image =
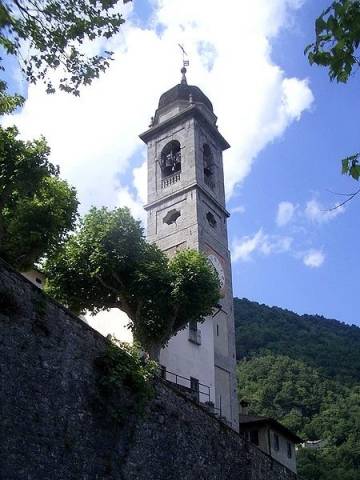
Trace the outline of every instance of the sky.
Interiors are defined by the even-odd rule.
[[[17,124],[23,138],[31,139],[44,134],[51,148],[51,161],[60,165],[61,175],[77,188],[83,214],[92,205],[129,206],[135,216],[145,222],[146,184],[146,147],[137,136],[147,128],[161,94],[179,82],[182,57],[178,44],[182,43],[189,56],[188,83],[198,85],[213,103],[220,130],[232,147],[224,153],[225,182],[228,208],[232,214],[228,223],[233,275],[234,296],[292,310],[298,313],[315,313],[351,324],[360,325],[357,306],[358,273],[360,262],[357,246],[359,242],[359,198],[343,207],[331,210],[343,198],[333,192],[348,193],[357,189],[357,182],[340,174],[340,159],[359,150],[359,75],[354,75],[345,86],[330,82],[325,69],[309,65],[303,50],[314,38],[314,20],[330,2],[322,0],[222,0],[135,0],[122,8],[126,21],[120,33],[106,44],[99,41],[84,48],[93,54],[104,48],[114,51],[114,60],[110,69],[90,86],[83,89],[79,99],[61,92],[48,96],[41,84],[28,86],[23,81],[15,63],[9,64],[8,73],[12,89],[23,92],[27,99],[22,110],[4,120],[5,125]],[[105,334],[119,324],[118,311],[89,320]]]

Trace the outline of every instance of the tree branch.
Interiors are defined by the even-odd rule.
[[[356,196],[360,193],[360,187],[358,190],[351,194],[343,194],[348,196],[348,198],[339,204],[334,207],[333,207],[327,210],[329,211],[333,211],[341,207],[350,201]]]

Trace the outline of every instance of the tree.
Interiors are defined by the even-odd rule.
[[[79,95],[79,87],[90,83],[108,68],[113,53],[106,50],[100,55],[88,56],[81,45],[87,40],[108,39],[118,32],[124,21],[123,16],[116,10],[120,0],[6,0],[0,3],[0,45],[7,54],[16,56],[28,81],[35,83],[40,80],[46,84],[47,92],[52,93],[56,88]],[[57,85],[54,85],[48,74],[52,69],[59,72]],[[0,86],[1,98],[6,94],[6,83],[1,81]],[[21,104],[22,98],[14,96],[11,100]],[[24,46],[30,52],[28,56],[24,56]],[[0,98],[0,105],[4,99]],[[131,0],[122,0],[126,3]]]
[[[234,307],[237,355],[239,360],[268,352],[301,360],[311,367],[319,369],[328,377],[349,384],[359,384],[360,380],[360,329],[354,325],[350,326],[335,320],[330,320],[318,315],[299,315],[293,312],[277,307],[271,307],[244,299],[234,298]]]
[[[347,83],[355,65],[360,66],[359,48],[360,44],[360,0],[336,0],[316,19],[315,26],[316,41],[305,48],[310,63],[328,67],[330,79],[335,79],[339,82]]]
[[[75,189],[59,178],[59,169],[48,161],[50,150],[44,138],[30,142],[25,142],[17,138],[18,132],[15,127],[4,129],[0,127],[0,256],[17,268],[25,270],[30,268],[43,256],[51,252],[60,243],[65,240],[67,233],[74,228],[77,217],[77,211],[78,203]]]
[[[205,316],[211,314],[219,298],[219,281],[216,273],[202,254],[192,250],[181,251],[170,260],[157,246],[146,242],[140,223],[132,218],[127,208],[109,210],[104,207],[100,209],[93,207],[82,221],[79,231],[65,242],[64,246],[48,259],[45,268],[48,278],[47,292],[76,312],[87,310],[93,313],[112,308],[120,308],[129,316],[131,328],[135,338],[156,359],[161,347],[190,321],[202,321]]]
[[[294,358],[279,355],[267,354],[249,359],[238,363],[239,397],[250,401],[251,413],[273,417],[303,438],[313,440],[321,440],[320,449],[316,451],[301,447],[297,453],[297,463],[299,476],[305,480],[357,480],[360,466],[360,390],[359,386],[347,386],[340,382],[324,377],[322,371]]]
[[[306,47],[305,52],[308,56],[310,64],[328,67],[329,75],[330,79],[345,83],[349,80],[351,74],[356,66],[360,66],[360,0],[336,0],[316,19],[315,26],[315,30],[316,38],[315,42]],[[342,173],[349,175],[357,181],[360,177],[360,152],[347,157],[342,160]],[[360,190],[353,194],[349,194],[347,199],[344,203],[352,199]]]

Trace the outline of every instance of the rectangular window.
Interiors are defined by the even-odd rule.
[[[197,322],[195,321],[190,321],[189,324],[189,330],[195,332],[198,330],[197,326]]]
[[[189,322],[189,341],[195,344],[200,345],[201,345],[201,332],[198,328],[198,324],[196,321],[193,321]]]
[[[280,444],[279,441],[279,436],[276,434],[274,434],[274,449],[275,451],[279,451]]]
[[[250,440],[253,444],[258,445],[259,445],[259,439],[258,432],[257,430],[253,430],[251,431],[250,432]]]
[[[292,458],[292,446],[290,442],[287,442],[287,454],[288,458]]]
[[[191,391],[193,398],[197,401],[199,401],[199,380],[193,377],[190,377],[190,385]]]
[[[219,325],[216,325],[216,328],[217,336],[219,336]]]

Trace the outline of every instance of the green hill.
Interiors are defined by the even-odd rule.
[[[353,326],[348,326],[335,320],[329,320],[316,315],[298,315],[292,312],[275,307],[271,308],[245,299],[235,299],[235,320],[238,357],[238,381],[239,397],[249,401],[251,413],[271,416],[279,420],[303,438],[311,440],[325,439],[325,447],[319,450],[300,449],[298,453],[298,470],[303,480],[360,480],[360,328]]]
[[[309,365],[319,368],[327,376],[338,379],[342,382],[354,383],[360,381],[360,327],[347,325],[336,320],[330,320],[318,315],[299,315],[293,312],[276,307],[271,307],[247,300],[235,298],[234,305],[236,336],[236,343],[238,359],[263,353],[267,351],[303,361]]]

